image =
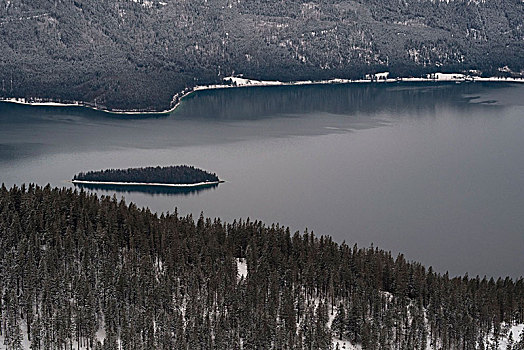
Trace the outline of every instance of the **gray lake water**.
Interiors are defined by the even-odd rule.
[[[180,214],[205,215],[231,221],[236,218],[260,219],[269,224],[276,222],[296,230],[308,230],[333,236],[336,241],[364,246],[375,245],[432,266],[438,271],[459,274],[518,277],[524,275],[524,84],[452,84],[331,85],[323,86],[243,88],[198,92],[188,97],[177,111],[169,116],[141,118],[116,117],[80,108],[34,107],[0,103],[0,181],[8,185],[30,183],[72,186],[68,181],[79,171],[158,165],[190,164],[216,173],[227,182],[213,188],[195,192],[117,192],[113,189],[96,191],[101,194],[114,194],[158,212],[173,211],[176,206]]]

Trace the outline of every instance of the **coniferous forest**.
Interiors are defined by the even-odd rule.
[[[91,171],[84,173],[80,173],[74,176],[73,180],[105,182],[122,182],[176,184],[190,184],[208,182],[215,182],[219,181],[218,177],[214,174],[191,166],[183,165],[178,166],[133,168],[123,169],[110,169],[98,171]]]
[[[7,189],[3,184],[0,190],[0,335],[8,349],[20,349],[22,338],[28,335],[32,349],[274,349],[336,349],[332,339],[343,339],[366,349],[480,349],[497,346],[507,330],[507,324],[524,323],[524,280],[507,278],[451,277],[374,247],[366,248],[337,243],[327,236],[317,237],[310,233],[293,233],[284,227],[246,220],[223,223],[218,219],[181,217],[176,213],[159,215],[112,197],[98,197],[87,192],[31,185]],[[524,349],[524,339],[511,339],[508,349]],[[247,273],[238,273],[244,261],[247,265]]]

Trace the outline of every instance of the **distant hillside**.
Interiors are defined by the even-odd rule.
[[[243,74],[251,78],[290,80],[361,77],[365,73],[388,70],[394,75],[419,75],[426,72],[477,69],[487,75],[520,73],[524,67],[524,3],[519,0],[462,1],[398,0],[318,0],[314,1],[208,0],[182,1],[108,0],[0,0],[0,97],[36,97],[67,101],[79,100],[114,109],[147,109],[160,110],[169,107],[173,94],[188,87],[216,82],[232,74]]]

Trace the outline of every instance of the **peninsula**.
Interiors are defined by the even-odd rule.
[[[124,169],[109,169],[97,171],[82,172],[74,176],[72,180],[73,184],[119,185],[134,186],[153,186],[176,187],[196,187],[214,185],[222,182],[217,175],[192,166],[182,165],[177,166],[132,168]]]

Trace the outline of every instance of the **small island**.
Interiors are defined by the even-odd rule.
[[[79,184],[133,186],[151,186],[180,187],[184,188],[191,187],[200,187],[214,185],[222,182],[217,175],[192,166],[182,165],[177,166],[132,168],[124,169],[109,169],[97,171],[82,172],[74,176],[72,180],[73,184]]]

